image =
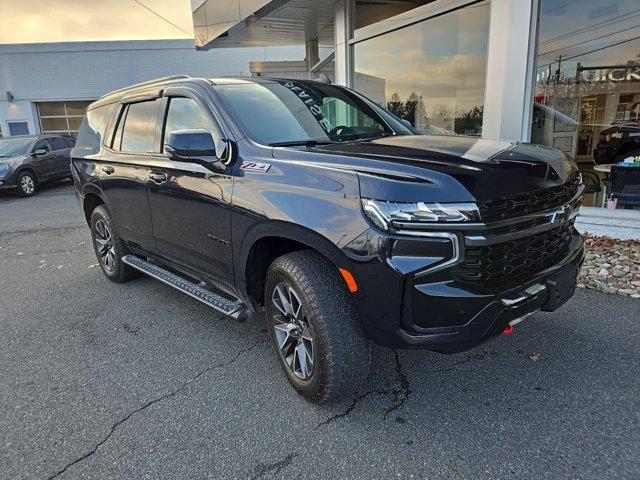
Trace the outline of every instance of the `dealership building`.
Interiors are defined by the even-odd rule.
[[[557,148],[574,157],[585,170],[593,164],[593,149],[602,130],[614,123],[639,121],[640,115],[640,3],[636,0],[222,0],[191,0],[197,48],[209,51],[224,47],[255,45],[304,45],[308,78],[325,72],[334,82],[355,88],[421,129],[535,142]],[[266,74],[286,73],[286,65],[277,62],[260,66]],[[322,47],[332,52],[323,58]]]
[[[239,75],[251,75],[250,62],[271,62],[304,57],[304,46],[290,46],[251,47],[230,49],[224,48],[207,51],[197,51],[191,39],[179,40],[112,41],[0,45],[0,136],[42,133],[66,133],[74,135],[78,130],[87,105],[107,92],[139,82],[159,77],[180,74],[205,77]]]
[[[196,76],[261,75],[312,79],[324,74],[334,82],[357,89],[422,130],[537,142],[562,150],[588,170],[593,164],[593,151],[602,130],[615,123],[636,122],[640,120],[640,3],[636,0],[191,0],[195,40],[174,40],[0,45],[0,135],[49,132],[76,132],[88,102],[113,89],[155,77],[181,73]]]

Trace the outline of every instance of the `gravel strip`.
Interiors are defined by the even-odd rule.
[[[623,240],[606,237],[600,237],[584,235],[586,252],[585,261],[580,271],[577,287],[582,288],[588,288],[607,293],[625,295],[634,298],[640,298],[640,240]]]

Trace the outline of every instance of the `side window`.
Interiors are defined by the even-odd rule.
[[[51,152],[51,147],[48,140],[46,139],[41,139],[36,142],[32,150],[33,151],[40,149],[43,149],[47,151],[47,152]]]
[[[54,138],[50,139],[53,151],[64,150],[68,148],[69,148],[64,138],[60,137],[52,137]]]
[[[157,108],[158,102],[155,100],[129,104],[125,117],[121,118],[121,122],[124,122],[120,144],[120,151],[139,152],[143,153],[152,152],[154,148],[154,138],[156,122]]]
[[[64,140],[66,142],[67,146],[67,148],[71,148],[75,147],[75,140],[72,138],[65,137]]]
[[[91,147],[98,149],[100,145],[104,140],[108,123],[114,108],[116,104],[111,104],[87,110],[78,134],[77,144],[81,147]],[[74,147],[73,139],[64,138],[70,144],[70,148]]]
[[[209,116],[196,101],[190,98],[182,97],[174,97],[170,99],[166,119],[163,137],[165,140],[169,133],[180,130],[207,129],[211,134],[215,145],[220,139],[220,135],[215,125]]]

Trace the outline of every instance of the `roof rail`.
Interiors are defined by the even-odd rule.
[[[172,75],[138,83],[117,89],[104,94],[99,98],[101,99],[113,94],[134,88],[138,87],[147,86],[171,80],[191,78],[187,75]]]

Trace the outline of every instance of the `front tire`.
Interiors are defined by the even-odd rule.
[[[288,380],[295,390],[311,402],[322,404],[349,395],[362,385],[368,376],[371,359],[370,341],[359,324],[353,302],[335,268],[326,258],[311,250],[303,250],[284,255],[275,260],[269,268],[265,293],[266,317],[280,364]]]
[[[130,253],[123,241],[117,235],[110,213],[104,205],[99,205],[92,212],[90,225],[91,229],[92,241],[95,253],[101,268],[106,277],[114,282],[125,282],[137,276],[137,271],[124,263],[121,258]]]
[[[36,191],[37,183],[35,176],[31,172],[27,171],[19,172],[17,179],[18,195],[22,197],[28,197],[34,195]]]

